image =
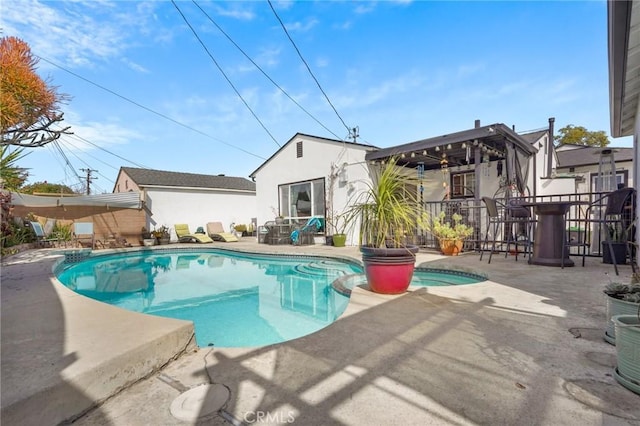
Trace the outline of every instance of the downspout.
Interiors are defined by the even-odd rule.
[[[481,151],[478,139],[474,139],[474,168],[475,178],[474,201],[474,209],[475,213],[474,220],[477,225],[481,223],[481,216],[480,212],[481,202],[480,198],[481,188],[481,167],[479,167],[481,164]],[[478,237],[474,236],[474,239],[477,239],[476,245],[476,249],[480,248],[481,231],[478,231]],[[475,120],[475,128],[480,128],[480,120]],[[482,225],[480,225],[480,229],[482,229]]]
[[[551,117],[549,120],[549,132],[547,144],[547,164],[546,177],[551,179],[552,175],[552,170],[553,164],[552,160],[553,150],[554,126],[555,117]]]
[[[537,156],[535,153],[533,156],[533,194],[534,201],[536,200],[537,192],[537,187],[538,183],[537,176]]]

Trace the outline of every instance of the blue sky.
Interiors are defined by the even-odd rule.
[[[325,1],[271,3],[331,103],[330,105],[287,37],[268,2],[176,1],[177,9],[171,1],[4,1],[1,22],[3,34],[23,38],[40,58],[38,73],[72,98],[62,108],[74,134],[59,140],[64,156],[52,146],[35,149],[18,164],[31,169],[29,182],[44,181],[80,188],[81,169],[95,169],[92,192],[111,192],[120,166],[246,177],[298,132],[338,139],[348,138],[348,128],[359,127],[360,142],[386,147],[467,129],[479,118],[483,125],[500,122],[522,131],[547,127],[549,117],[556,117],[556,129],[572,124],[609,133],[606,1],[531,2]],[[308,112],[301,110],[233,45],[215,23],[283,90]],[[631,138],[613,139],[611,146],[632,146]],[[238,97],[217,66],[221,68],[243,98]],[[191,27],[210,53],[203,48]]]

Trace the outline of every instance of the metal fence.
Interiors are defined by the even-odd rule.
[[[601,220],[604,214],[606,203],[602,198],[607,193],[579,193],[573,194],[546,195],[533,197],[525,197],[526,201],[536,202],[557,201],[566,201],[581,202],[570,207],[565,216],[566,236],[569,242],[569,249],[572,255],[582,255],[584,250],[585,256],[601,256],[601,244],[608,230]],[[463,223],[474,228],[473,235],[465,240],[464,251],[481,251],[487,228],[488,219],[486,208],[482,201],[478,202],[472,198],[438,201],[428,201],[423,203],[422,208],[425,213],[431,217],[436,216],[445,211],[445,220],[450,220],[454,213],[460,214]],[[438,241],[426,229],[418,229],[415,240],[421,247],[438,249]],[[634,230],[635,204],[629,208],[623,221],[629,225],[624,231],[630,240],[635,234]],[[500,204],[505,205],[507,200],[499,199]],[[501,246],[498,250],[505,250]]]

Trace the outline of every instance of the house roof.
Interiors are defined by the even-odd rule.
[[[613,137],[629,136],[634,134],[636,113],[638,108],[640,93],[640,74],[638,70],[640,66],[640,5],[634,1],[607,1],[608,21],[609,84],[611,133]]]
[[[382,149],[368,153],[365,157],[367,161],[383,160],[390,157],[400,157],[397,164],[410,167],[416,167],[419,163],[423,163],[425,170],[441,168],[442,153],[446,152],[449,165],[459,165],[466,164],[467,147],[476,141],[486,147],[492,161],[504,157],[507,143],[511,143],[522,152],[532,156],[539,150],[509,127],[501,123],[479,127],[396,146]],[[474,159],[472,154],[470,160],[472,164]],[[438,152],[434,151],[438,146]]]
[[[534,131],[527,133],[521,133],[519,134],[523,139],[527,141],[531,144],[533,144],[538,141],[541,137],[549,133],[549,129],[545,129],[543,130]],[[540,148],[542,147],[538,147],[536,148]]]
[[[600,156],[604,148],[600,147],[578,146],[576,148],[561,150],[557,150],[556,153],[558,161],[557,168],[563,168],[594,165],[599,164]],[[613,156],[616,162],[627,161],[633,161],[633,148],[618,148],[606,147],[605,149],[610,149],[614,150]]]
[[[349,145],[350,147],[359,148],[366,150],[373,150],[378,148],[372,145],[364,144],[341,140],[333,139],[310,135],[298,132],[256,169],[249,176],[253,178],[256,174],[259,171],[275,157],[288,145],[298,138],[303,138],[309,140],[314,140],[320,142]]]
[[[120,173],[125,172],[139,187],[180,187],[201,188],[244,191],[255,192],[256,188],[255,183],[243,177],[236,177],[221,175],[209,175],[146,169],[126,167],[121,167]]]

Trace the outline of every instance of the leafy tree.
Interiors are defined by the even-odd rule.
[[[605,132],[603,131],[589,131],[584,127],[580,126],[568,125],[558,130],[560,134],[555,136],[554,139],[559,145],[566,144],[599,147],[604,147],[608,146],[610,142]]]
[[[63,121],[63,114],[60,110],[60,103],[67,99],[66,95],[59,94],[56,87],[52,86],[38,76],[35,70],[38,60],[32,53],[27,43],[15,37],[7,36],[0,38],[0,108],[0,125],[1,145],[12,145],[28,147],[42,146],[57,139],[63,134],[70,134],[67,127],[57,130],[52,128],[53,125]]]
[[[3,188],[13,191],[20,189],[28,177],[28,172],[24,169],[17,166],[17,161],[18,161],[30,153],[24,153],[24,148],[17,148],[11,151],[9,146],[5,145],[0,146],[0,177]]]
[[[28,185],[22,187],[20,192],[27,194],[41,193],[52,194],[76,194],[70,187],[60,184],[56,184],[45,182],[38,182]]]

